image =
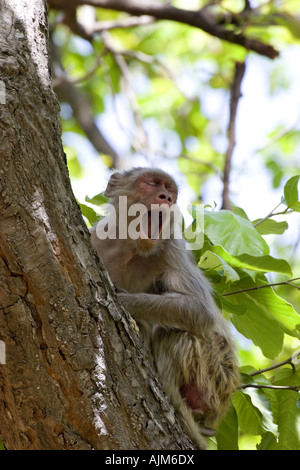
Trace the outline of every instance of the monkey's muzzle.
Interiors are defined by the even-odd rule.
[[[161,236],[163,230],[166,226],[170,221],[170,211],[164,207],[158,206],[158,208],[153,209],[149,210],[145,215],[142,220],[142,231],[146,238],[152,240],[152,242],[155,242],[162,238]],[[167,234],[171,232],[164,230]]]

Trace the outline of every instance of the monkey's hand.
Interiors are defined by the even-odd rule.
[[[133,294],[131,294],[124,289],[118,289],[117,292],[117,296],[120,302],[127,311],[133,315],[131,306],[133,301],[133,297],[132,299]]]
[[[194,296],[173,292],[168,292],[161,295],[142,293],[118,293],[118,299],[122,304],[137,321],[144,321],[163,326],[190,332],[199,337],[206,331],[213,328],[214,320],[213,315],[207,315],[198,300]]]
[[[116,287],[116,290],[117,294],[122,294],[120,293],[127,294],[128,294],[128,291],[124,290],[126,289]]]

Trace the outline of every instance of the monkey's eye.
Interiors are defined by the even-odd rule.
[[[173,186],[167,185],[166,188],[168,191],[173,192],[177,194],[177,188]]]
[[[161,181],[157,179],[154,179],[150,178],[152,179],[148,179],[147,178],[146,183],[149,185],[154,187],[160,185],[161,183]]]

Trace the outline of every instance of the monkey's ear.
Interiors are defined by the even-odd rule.
[[[112,174],[109,181],[106,189],[104,193],[104,196],[107,197],[112,197],[114,196],[117,189],[120,188],[121,184],[121,181],[123,177],[121,173],[117,173],[117,172]]]

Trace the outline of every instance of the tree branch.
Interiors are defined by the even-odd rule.
[[[250,387],[260,389],[264,388],[276,390],[290,390],[298,392],[300,391],[300,386],[277,386],[273,385],[255,384],[246,384],[241,386],[241,389],[250,388]]]
[[[147,15],[143,15],[139,17],[131,17],[124,19],[113,21],[96,21],[95,15],[91,13],[83,16],[86,21],[78,20],[76,6],[72,5],[62,7],[64,12],[63,23],[67,25],[73,32],[87,40],[91,41],[95,35],[95,34],[100,33],[114,29],[123,28],[121,29],[145,25],[155,22],[155,18]],[[85,13],[90,9],[95,10],[89,6],[85,4]]]
[[[292,354],[289,358],[281,362],[269,367],[262,369],[260,369],[250,374],[249,375],[253,377],[257,375],[259,375],[263,373],[280,367],[286,364],[290,364],[292,366],[293,370],[295,370],[294,363],[293,365],[293,360],[295,360],[297,358],[298,361],[300,359],[300,350],[297,350],[296,352]],[[299,355],[299,359],[298,358]]]
[[[139,16],[151,16],[158,20],[167,20],[174,21],[192,26],[200,29],[218,38],[241,46],[248,50],[254,51],[259,54],[274,59],[280,54],[273,46],[264,43],[256,39],[247,37],[240,33],[236,33],[217,23],[215,17],[205,9],[196,11],[177,8],[167,3],[159,3],[151,1],[127,0],[72,0],[72,7],[84,4],[103,8],[126,12],[132,15]],[[65,9],[70,7],[70,0],[49,0],[50,5],[55,8],[60,8]]]
[[[99,153],[110,155],[113,161],[111,166],[118,167],[120,157],[105,138],[99,129],[95,122],[89,99],[78,90],[74,85],[72,81],[68,79],[60,61],[59,49],[52,43],[52,59],[56,66],[61,72],[60,77],[54,80],[53,85],[55,86],[55,90],[60,100],[67,102],[71,106],[74,117],[92,144]]]
[[[274,214],[274,212],[283,202],[284,201],[280,201],[280,203],[276,205],[276,207],[266,216],[262,219],[255,223],[254,226],[255,227],[261,224],[262,223],[266,220],[274,216],[274,215],[285,214],[288,208],[284,211],[276,214]]]
[[[300,279],[300,277],[298,277],[286,281],[275,283],[266,284],[240,290],[226,293],[223,294],[223,296],[227,296],[245,292],[252,291],[264,288],[267,288],[275,286],[284,285],[289,285],[296,288],[296,289],[300,290],[300,286],[297,286],[291,283],[294,281],[296,281]]]
[[[121,20],[96,22],[93,28],[94,34],[103,32],[104,31],[108,31],[114,29],[119,29],[130,28],[138,26],[142,26],[154,23],[156,19],[150,16],[144,15],[140,17],[131,17]]]
[[[72,109],[74,117],[92,144],[98,152],[109,156],[113,159],[112,167],[118,167],[118,160],[120,157],[108,142],[99,129],[95,122],[91,107],[91,104],[88,98],[79,91],[71,82],[64,81],[54,88],[60,100],[69,103]]]
[[[235,138],[235,127],[237,111],[238,103],[241,96],[241,85],[245,72],[245,63],[236,62],[235,70],[235,74],[233,82],[231,89],[230,108],[230,114],[228,130],[228,136],[229,142],[228,147],[225,158],[223,181],[222,209],[232,210],[229,197],[229,183],[231,167],[231,162],[234,149],[236,143]]]

